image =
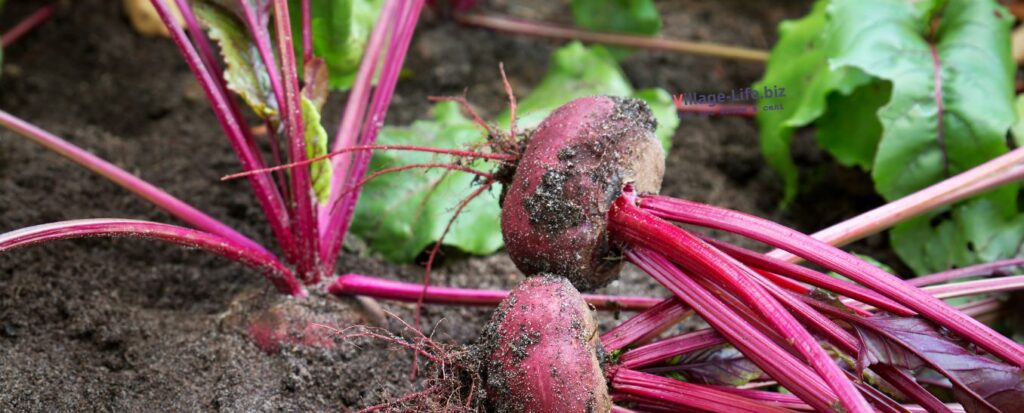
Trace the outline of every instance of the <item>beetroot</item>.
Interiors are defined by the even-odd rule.
[[[590,308],[576,289],[564,277],[541,275],[529,278],[515,288],[496,310],[483,335],[483,347],[485,355],[487,400],[490,410],[496,412],[609,412],[612,405],[598,357],[600,343],[597,325]]]
[[[626,183],[633,183],[639,194],[656,194],[660,189],[664,167],[664,152],[655,134],[656,121],[646,103],[636,99],[602,96],[576,98],[551,114],[532,134],[503,201],[502,210],[502,230],[507,250],[518,268],[528,275],[546,273],[566,276],[579,290],[588,290],[605,285],[617,276],[623,264],[618,250],[609,244],[606,228],[606,213]]]

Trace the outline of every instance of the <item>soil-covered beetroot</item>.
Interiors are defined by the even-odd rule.
[[[588,290],[605,285],[617,276],[623,264],[618,252],[609,244],[606,229],[606,214],[610,205],[621,193],[623,185],[632,182],[639,194],[654,194],[660,190],[664,168],[664,152],[655,134],[656,121],[646,103],[637,99],[602,96],[578,98],[562,106],[545,119],[530,137],[502,204],[502,231],[507,249],[516,266],[527,275],[546,273],[566,276],[579,290]]]
[[[515,288],[496,310],[483,335],[482,349],[485,357],[487,401],[490,412],[609,412],[612,405],[599,361],[598,353],[600,345],[596,322],[591,310],[577,290],[563,276],[541,275],[529,278]]]

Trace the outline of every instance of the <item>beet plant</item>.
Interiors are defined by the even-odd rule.
[[[658,195],[664,160],[653,132],[657,124],[646,105],[635,99],[598,96],[576,99],[555,111],[531,133],[516,161],[502,198],[502,230],[511,259],[530,278],[508,295],[486,291],[421,288],[419,297],[405,285],[352,275],[338,277],[331,292],[434,302],[482,304],[504,297],[481,341],[487,408],[494,411],[610,411],[605,388],[616,405],[646,411],[751,411],[790,408],[824,411],[952,411],[1016,411],[1024,399],[1024,348],[939,298],[1018,289],[1020,277],[995,278],[987,288],[967,282],[924,290],[831,245],[775,223],[738,212]],[[650,275],[674,295],[600,336],[600,344],[589,341],[599,334],[578,309],[584,298],[566,287],[569,280],[578,289],[591,289],[614,279],[627,260]],[[683,223],[735,233],[780,249],[849,278],[841,280],[795,264],[781,254],[761,254],[692,233],[671,223]],[[1010,158],[1001,158],[922,192],[944,191],[940,205],[1000,182],[984,176],[1006,171]],[[712,328],[646,343],[692,312],[700,315]],[[930,392],[926,375],[941,374],[959,405],[950,407]],[[742,385],[769,380],[792,392],[793,396],[721,385]],[[711,375],[683,362],[688,356],[700,363],[701,353],[724,371]],[[603,354],[604,381],[595,382],[588,361],[593,353]],[[921,213],[921,198],[912,198],[887,214]],[[878,228],[854,218],[851,225],[860,236]],[[725,344],[737,349],[727,363],[720,359]],[[705,381],[704,385],[671,380],[665,374]],[[941,273],[922,283],[959,277]],[[566,369],[564,360],[581,359]],[[997,264],[1016,267],[1019,260]]]
[[[244,169],[255,170],[274,164],[302,161],[327,151],[328,138],[319,117],[330,86],[352,87],[334,144],[335,148],[373,144],[386,113],[423,1],[390,1],[380,4],[379,18],[371,33],[363,20],[372,19],[373,11],[352,11],[354,1],[341,4],[317,1],[176,1],[187,27],[180,27],[164,0],[151,1],[209,101],[219,123]],[[283,255],[280,259],[262,245],[156,187],[66,141],[8,113],[0,112],[2,125],[108,179],[157,206],[192,227],[117,219],[90,219],[47,224],[7,233],[0,237],[0,251],[51,240],[81,237],[122,236],[150,238],[209,251],[258,269],[284,294],[302,296],[307,294],[304,285],[316,285],[326,275],[330,275],[360,192],[357,183],[368,168],[368,153],[355,153],[276,175],[255,174],[248,179]],[[232,93],[236,94],[255,112],[266,131],[265,136],[256,136]],[[223,62],[218,59],[211,39],[218,43]]]
[[[430,152],[497,163],[492,171],[482,171],[460,163],[398,166],[381,174],[422,167],[449,169],[479,177],[478,188],[454,210],[456,216],[472,198],[501,183],[501,232],[512,261],[528,278],[510,293],[415,286],[349,274],[333,279],[330,293],[498,307],[468,359],[438,357],[402,340],[395,343],[441,365],[437,372],[447,379],[453,367],[473,370],[468,382],[437,381],[457,388],[459,409],[496,411],[676,411],[751,412],[805,410],[829,412],[983,411],[1014,412],[1024,408],[1024,348],[972,317],[989,312],[998,301],[976,301],[957,309],[940,298],[1008,291],[1024,286],[1019,276],[920,288],[925,285],[1022,265],[1013,260],[937,274],[910,283],[835,246],[1014,180],[1024,149],[1016,149],[812,237],[759,217],[658,194],[665,167],[656,117],[644,101],[624,96],[587,96],[572,100],[551,113],[534,129],[517,129],[516,101],[506,80],[510,101],[509,132],[475,118],[488,135],[480,150],[375,144],[422,2],[386,1],[369,41],[335,142],[330,151],[318,117],[330,65],[315,59],[309,1],[300,4],[303,74],[301,83],[287,2],[198,2],[194,8],[179,0],[192,37],[177,26],[162,1],[153,1],[206,93],[244,168],[241,174],[254,188],[285,257],[280,260],[260,245],[153,186],[13,116],[0,112],[0,123],[122,185],[196,228],[120,219],[80,220],[37,226],[0,235],[0,251],[65,238],[95,236],[137,236],[208,250],[261,271],[282,293],[299,296],[331,274],[335,258],[366,177],[370,150]],[[614,281],[627,261],[638,267],[671,292],[670,298],[589,296],[579,293]],[[228,90],[238,93],[266,124],[275,167],[265,161]],[[715,229],[749,238],[779,249],[765,255],[701,235],[676,224]],[[588,306],[643,310],[610,331],[600,332]],[[711,327],[656,340],[663,332],[691,314],[699,314]],[[225,82],[198,20],[205,20],[226,59]],[[435,385],[395,402],[454,394]],[[371,99],[370,87],[384,43],[389,51]],[[802,259],[847,278],[843,280],[795,263]],[[428,261],[428,272],[439,247],[437,241]],[[762,390],[777,385],[788,392]]]

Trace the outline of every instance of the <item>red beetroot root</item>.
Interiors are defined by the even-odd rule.
[[[562,106],[545,119],[531,136],[503,201],[502,230],[507,250],[517,267],[527,275],[546,273],[566,276],[579,290],[589,290],[605,285],[617,276],[623,265],[619,251],[609,244],[606,228],[606,214],[611,204],[621,193],[623,185],[632,182],[639,194],[656,194],[660,189],[664,168],[664,152],[655,134],[656,121],[646,103],[637,99],[602,96],[577,98]]]
[[[590,309],[578,291],[563,277],[543,275],[529,278],[514,289],[496,310],[483,335],[483,345],[486,373],[487,403],[490,411],[499,413],[510,412],[609,412],[612,405],[597,353],[600,345],[596,322]]]

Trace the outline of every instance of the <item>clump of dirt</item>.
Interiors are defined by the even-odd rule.
[[[274,295],[264,280],[245,268],[204,254],[135,239],[67,241],[3,254],[0,263],[0,411],[65,411],[90,406],[97,410],[321,411],[375,405],[424,389],[425,382],[408,380],[411,354],[397,346],[369,338],[338,340],[332,336],[309,341],[288,319],[347,326],[367,323],[355,301],[314,295],[298,307]],[[147,179],[267,246],[273,238],[245,181],[219,182],[219,176],[238,171],[238,163],[181,57],[168,40],[135,35],[115,1],[62,0],[55,18],[5,51],[0,87],[0,109],[31,121]],[[798,138],[794,154],[807,174],[806,191],[789,212],[778,212],[779,178],[761,161],[755,124],[747,119],[685,117],[668,156],[662,193],[762,215],[804,230],[815,229],[879,203],[862,173],[836,166],[807,139]],[[561,43],[462,27],[428,14],[419,24],[406,66],[410,77],[400,80],[387,122],[402,125],[427,116],[431,95],[458,95],[466,89],[485,119],[491,119],[507,105],[497,68],[502,61],[518,95],[525,97],[543,76],[550,54]],[[6,131],[0,131],[0,232],[61,219],[119,217],[180,223],[108,182]],[[658,2],[667,36],[763,48],[771,46],[778,21],[807,12],[810,1],[757,3],[729,0],[716,2]],[[638,50],[622,64],[637,88],[657,86],[671,91],[718,92],[751,85],[762,74],[760,64]],[[506,254],[452,261],[434,274],[434,284],[480,288],[512,288],[523,279]],[[475,342],[492,310],[428,305],[422,315],[435,341],[457,346]],[[423,268],[390,264],[350,246],[340,259],[337,270],[418,282]],[[481,9],[567,24],[565,3],[535,0],[519,2],[479,1]],[[664,295],[663,289],[629,266],[618,280],[598,292],[609,294]],[[10,0],[0,20],[5,28],[47,1]],[[264,320],[271,345],[260,346],[243,320]],[[412,305],[383,302],[384,309],[411,320]],[[332,131],[341,107],[336,95],[323,116]],[[861,245],[875,255],[888,251],[882,237]],[[618,314],[603,314],[600,319],[602,331],[617,323]],[[390,330],[400,333],[404,327],[389,318]]]

